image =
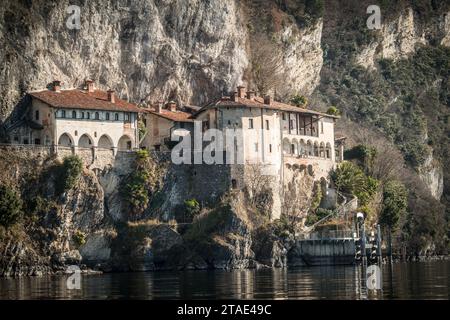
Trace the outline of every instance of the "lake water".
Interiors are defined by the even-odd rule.
[[[68,276],[29,277],[18,279],[0,279],[0,299],[181,299],[345,299],[450,299],[450,261],[439,261],[437,262],[422,262],[398,263],[382,266],[382,293],[375,295],[366,290],[360,266],[342,266],[316,267],[292,269],[225,271],[150,272],[142,273],[117,273],[81,276],[81,288],[69,290],[66,284]]]

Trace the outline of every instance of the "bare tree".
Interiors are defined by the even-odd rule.
[[[261,94],[266,94],[271,90],[275,90],[283,83],[282,62],[282,54],[277,45],[273,42],[269,40],[266,36],[262,35],[259,36],[253,35],[250,42],[251,52],[252,83]]]
[[[270,214],[272,208],[273,200],[272,192],[273,192],[272,188],[271,188],[273,181],[270,176],[263,173],[262,164],[254,164],[252,165],[247,165],[245,169],[246,190],[247,196],[247,200],[249,205],[261,212]]]
[[[306,174],[306,171],[296,171],[292,178],[284,188],[283,207],[283,214],[288,220],[291,230],[295,231],[302,227],[305,219],[310,210],[314,195],[313,190],[314,182],[314,178]]]

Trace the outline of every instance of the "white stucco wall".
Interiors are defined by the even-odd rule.
[[[80,146],[84,143],[83,147],[98,147],[100,138],[104,136],[111,142],[113,148],[126,149],[125,137],[129,138],[132,148],[138,148],[137,113],[132,113],[98,110],[70,109],[56,109],[51,107],[37,99],[33,99],[30,114],[31,119],[35,122],[44,126],[44,130],[33,130],[33,136],[41,138],[41,144],[48,145],[58,144],[60,139],[63,134],[68,134],[73,146]],[[39,119],[36,119],[36,111],[39,111]],[[86,140],[90,140],[91,144],[86,144]],[[75,111],[76,118],[72,118]],[[129,120],[125,120],[128,113]],[[63,110],[65,113],[65,118],[63,118]],[[107,120],[107,112],[109,115],[109,120]],[[98,119],[96,119],[96,113],[98,113]],[[83,113],[84,119],[81,118]],[[87,115],[89,112],[89,120]],[[116,113],[118,117],[116,121]]]

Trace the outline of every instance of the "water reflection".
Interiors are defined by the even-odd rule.
[[[415,263],[402,263],[383,266],[383,294],[368,293],[365,284],[365,270],[358,266],[339,266],[267,270],[205,271],[139,273],[124,273],[82,276],[81,290],[68,290],[66,284],[67,276],[32,277],[17,279],[0,279],[0,299],[177,299],[181,298],[192,299],[343,299],[448,299],[450,283],[450,262],[441,262]]]

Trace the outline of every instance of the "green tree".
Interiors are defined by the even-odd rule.
[[[391,180],[386,183],[383,189],[383,204],[381,213],[379,219],[380,224],[387,228],[388,232],[388,254],[391,258],[392,254],[392,233],[397,227],[401,216],[405,214],[407,207],[407,202],[408,192],[405,186],[400,182],[395,180]]]
[[[57,185],[57,190],[59,193],[63,193],[73,188],[77,182],[82,172],[83,168],[82,160],[77,155],[71,155],[73,156],[68,156],[64,158],[62,166],[60,168],[60,175],[61,179],[58,180]]]
[[[302,95],[297,94],[291,98],[290,102],[297,107],[306,107],[308,101],[306,97]]]
[[[332,107],[329,107],[326,113],[330,115],[339,116],[341,114],[339,109],[338,109],[334,106],[330,106]]]
[[[400,182],[395,180],[391,180],[386,183],[383,189],[383,204],[382,209],[379,220],[380,224],[388,227],[392,230],[395,230],[397,228],[400,217],[406,212],[407,206],[407,199],[408,193],[406,187]]]
[[[344,161],[333,171],[331,175],[334,182],[338,190],[347,193],[351,194],[357,197],[361,206],[363,206],[367,204],[375,193],[377,189],[379,184],[378,180],[370,176],[366,176],[362,170],[359,167],[352,163],[347,161]]]
[[[149,195],[150,190],[154,187],[153,182],[152,170],[150,156],[147,150],[140,150],[136,152],[136,167],[133,173],[127,177],[122,191],[125,200],[131,208],[131,213],[135,216],[144,212],[148,205],[150,200]]]
[[[377,151],[374,147],[362,144],[361,145],[357,145],[350,149],[344,152],[344,158],[347,160],[357,160],[360,165],[364,167],[366,173],[373,171],[372,170],[373,164],[377,155]]]
[[[14,224],[21,218],[22,214],[22,206],[23,204],[19,194],[12,188],[5,185],[0,185],[0,224],[4,226],[4,227],[8,227]]]

